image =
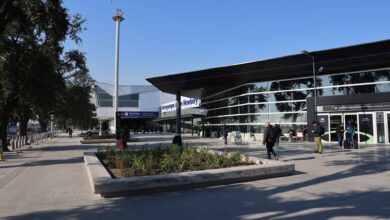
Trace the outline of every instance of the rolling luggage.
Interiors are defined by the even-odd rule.
[[[358,149],[358,143],[355,139],[354,142],[353,140],[351,144],[352,144],[353,149]]]
[[[358,149],[358,142],[355,140],[354,140],[351,142],[347,141],[349,140],[344,140],[343,143],[343,147],[346,149]]]

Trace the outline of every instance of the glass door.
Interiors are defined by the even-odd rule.
[[[342,114],[331,114],[330,117],[330,141],[332,142],[336,142],[338,141],[338,137],[336,132],[336,128],[341,124],[343,123],[342,116]]]
[[[349,137],[348,138],[348,133],[353,133],[353,136],[351,137],[353,141],[358,141],[358,137],[357,132],[358,134],[357,114],[355,113],[352,113],[348,114],[344,114],[344,127],[346,131],[346,139],[345,137],[346,141]]]
[[[377,132],[377,143],[385,143],[386,137],[385,130],[385,119],[384,112],[376,112],[376,120],[377,128],[376,126]]]
[[[320,114],[316,117],[318,117],[318,121],[322,127],[323,127],[325,131],[324,135],[322,135],[322,140],[329,142],[330,133],[329,128],[329,114]]]
[[[376,126],[373,125],[376,125],[373,113],[359,113],[358,116],[359,140],[360,143],[372,144],[376,143],[376,138],[375,140],[376,134],[375,136]]]

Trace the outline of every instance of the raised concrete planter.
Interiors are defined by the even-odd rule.
[[[83,144],[100,144],[111,143],[115,143],[115,139],[87,139],[83,140],[80,140],[80,143]],[[135,142],[139,140],[135,138],[131,138],[128,142]]]
[[[293,174],[295,170],[294,164],[280,161],[262,160],[263,164],[259,164],[258,158],[252,157],[249,158],[258,164],[254,165],[227,168],[186,172],[160,175],[131,177],[118,179],[114,180],[93,152],[85,152],[84,159],[86,168],[94,193],[100,194],[104,197],[120,196],[130,194],[135,194],[147,192],[175,190],[179,189],[203,187],[207,186],[227,184],[268,178],[281,176],[285,176]]]

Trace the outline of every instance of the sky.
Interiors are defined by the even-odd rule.
[[[302,50],[313,51],[390,39],[390,0],[384,0],[110,0],[64,0],[64,6],[69,9],[70,14],[80,13],[86,21],[84,25],[87,30],[81,34],[83,41],[82,45],[76,45],[68,40],[65,44],[66,50],[77,49],[86,53],[88,65],[91,75],[97,82],[114,83],[115,25],[112,16],[116,9],[123,9],[126,18],[121,24],[120,42],[119,85],[148,85],[146,78],[167,75],[272,58],[295,54]]]

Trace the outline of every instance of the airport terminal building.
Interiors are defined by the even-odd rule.
[[[155,87],[151,85],[120,85],[119,88],[118,111],[121,116],[121,121],[123,125],[127,125],[130,130],[149,130],[156,129],[157,124],[153,121],[160,116],[160,106],[175,99],[173,95],[161,92]],[[114,120],[114,116],[115,114],[113,104],[114,91],[115,87],[113,84],[99,82],[95,82],[94,91],[91,97],[96,109],[96,114],[95,118],[99,121],[100,127],[103,131],[106,130],[115,131]]]
[[[291,128],[297,130],[307,127],[310,132],[312,121],[319,121],[326,131],[323,137],[324,141],[338,141],[334,130],[338,124],[352,121],[356,124],[357,130],[355,138],[358,142],[370,144],[379,143],[390,143],[390,40],[376,42],[320,51],[299,53],[294,55],[247,63],[158,77],[147,79],[155,86],[163,92],[194,98],[201,99],[201,108],[207,110],[207,114],[203,119],[203,123],[206,129],[218,130],[225,125],[231,129],[243,132],[261,133],[265,122],[269,121],[273,124],[280,124],[284,132]],[[312,138],[309,131],[309,140]],[[317,118],[314,105],[316,106]]]

